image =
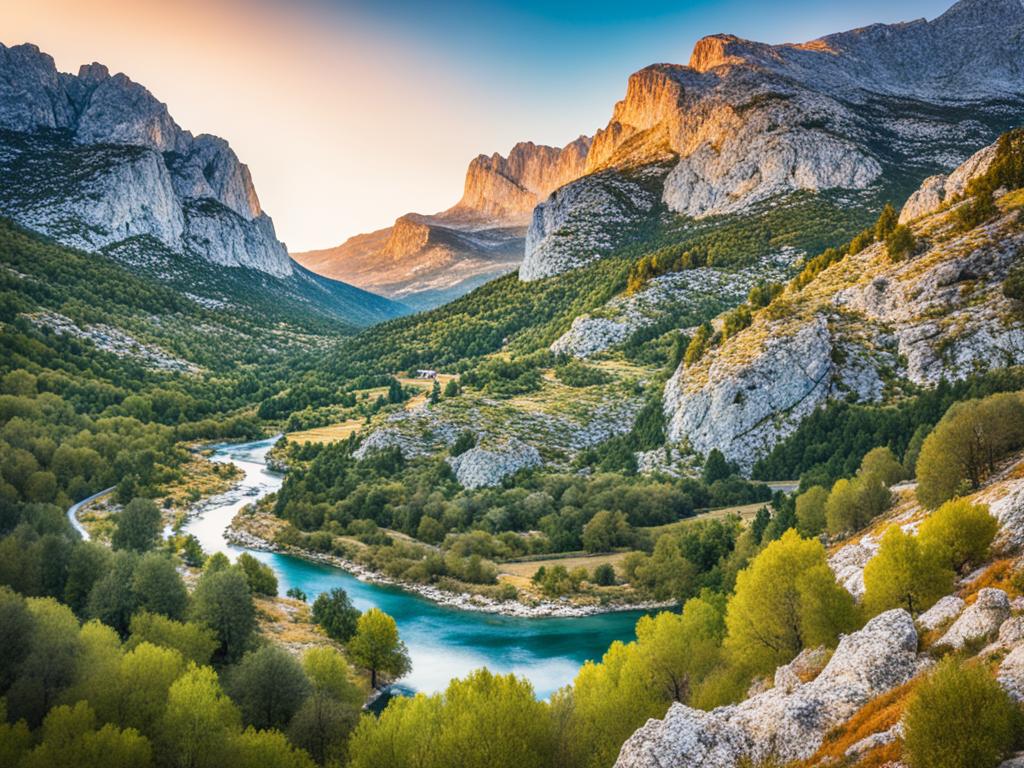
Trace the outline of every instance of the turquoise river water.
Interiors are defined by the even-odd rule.
[[[635,623],[640,614],[635,612],[617,613],[575,618],[517,618],[443,607],[400,589],[360,581],[343,570],[276,553],[250,551],[256,557],[272,566],[278,577],[280,593],[297,586],[313,600],[317,594],[335,587],[343,587],[360,610],[377,607],[394,617],[412,658],[413,672],[401,681],[401,689],[429,692],[442,690],[450,680],[483,666],[500,673],[513,672],[530,680],[539,698],[544,698],[573,679],[579,667],[588,659],[599,659],[614,640],[633,640]],[[245,475],[237,489],[209,501],[202,512],[187,523],[186,531],[196,535],[207,553],[221,551],[233,557],[245,549],[226,543],[223,532],[240,508],[280,488],[282,476],[265,468],[265,457],[274,440],[249,443],[217,446],[214,460],[234,463]]]

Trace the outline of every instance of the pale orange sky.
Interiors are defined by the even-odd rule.
[[[461,194],[465,166],[478,153],[507,152],[519,139],[559,145],[605,125],[630,73],[656,61],[687,62],[695,40],[704,35],[724,31],[767,42],[801,41],[863,24],[936,16],[954,0],[861,0],[857,4],[809,0],[0,0],[0,42],[10,45],[31,41],[53,56],[60,70],[77,72],[79,64],[98,61],[148,87],[184,129],[225,137],[251,170],[262,205],[292,252],[335,245],[352,235],[389,225],[397,216],[410,211],[433,213],[454,204]]]

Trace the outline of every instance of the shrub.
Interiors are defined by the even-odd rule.
[[[828,491],[820,486],[813,486],[796,498],[795,505],[795,512],[798,524],[797,529],[803,536],[814,537],[822,533],[826,527],[826,505],[829,495]]]
[[[1004,280],[1002,290],[1003,294],[1009,299],[1021,302],[1024,302],[1024,265],[1019,265],[1011,271]]]
[[[918,688],[908,704],[905,721],[904,757],[912,768],[996,768],[1008,754],[1014,745],[1015,730],[1019,723],[1019,713],[1007,694],[983,668],[965,665],[951,656],[941,662]]]
[[[454,457],[462,454],[475,447],[476,443],[476,436],[474,432],[470,430],[464,430],[457,436],[455,441],[452,445],[449,450],[450,455]]]
[[[242,553],[238,558],[237,563],[245,574],[250,590],[254,594],[270,596],[276,596],[278,591],[278,584],[276,576],[270,566],[262,563],[249,553]]]
[[[326,632],[329,637],[339,642],[346,642],[354,636],[356,632],[360,611],[353,606],[345,590],[341,588],[335,588],[317,596],[312,608],[312,620]]]
[[[858,617],[852,596],[837,583],[827,564],[824,547],[818,541],[802,539],[792,530],[767,546],[737,578],[735,591],[728,604],[726,616],[727,636],[725,646],[731,658],[739,665],[753,672],[767,672],[790,661],[802,648],[820,644],[834,644],[840,633],[850,631],[856,626]]]
[[[830,534],[835,535],[859,531],[865,527],[876,517],[886,510],[891,505],[891,494],[886,485],[876,474],[859,475],[851,480],[841,479],[834,484],[825,507],[827,527]]]
[[[886,237],[885,242],[886,247],[889,258],[893,261],[901,261],[913,254],[917,244],[916,239],[911,229],[905,225],[899,225]]]
[[[611,380],[611,376],[607,373],[596,367],[574,360],[557,367],[554,375],[563,383],[570,387],[581,388],[605,384]]]
[[[990,546],[998,531],[999,523],[989,512],[987,505],[976,505],[964,500],[951,500],[940,507],[920,526],[919,535],[922,545],[940,552],[947,565],[957,571],[963,572],[967,568],[979,565],[986,559]]]
[[[902,464],[897,460],[891,449],[883,446],[872,449],[862,459],[858,473],[863,476],[872,475],[879,477],[886,486],[890,486],[903,479],[905,475]]]
[[[595,568],[592,577],[592,581],[599,586],[610,586],[615,584],[616,577],[614,567],[608,563],[603,563]]]

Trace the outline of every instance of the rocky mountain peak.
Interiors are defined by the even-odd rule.
[[[703,73],[720,66],[735,64],[743,64],[749,60],[749,46],[756,45],[733,35],[725,34],[717,34],[702,38],[696,43],[689,62],[689,68],[696,72]]]
[[[77,74],[58,73],[53,59],[31,44],[8,47],[0,44],[0,128],[31,137],[33,142],[13,148],[5,161],[33,167],[39,187],[32,194],[0,196],[0,211],[71,246],[87,249],[103,248],[131,237],[149,235],[174,252],[193,252],[219,265],[251,267],[283,277],[292,273],[292,263],[261,208],[251,176],[225,140],[206,134],[194,137],[175,123],[165,103],[123,73],[112,74],[98,62],[81,66]],[[59,177],[46,178],[57,171],[48,158],[57,153],[63,158]]]
[[[581,176],[584,172],[591,141],[589,137],[582,136],[562,148],[523,142],[516,144],[506,157],[498,153],[489,156],[481,155],[471,161],[466,174],[463,197],[451,211],[463,215],[474,213],[485,218],[496,219],[512,223],[524,223],[534,207],[555,189]]]

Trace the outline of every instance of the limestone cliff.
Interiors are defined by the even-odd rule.
[[[468,166],[462,199],[453,207],[436,215],[408,214],[397,219],[392,227],[356,236],[333,248],[293,254],[298,262],[317,273],[351,283],[422,309],[450,300],[499,275],[514,270],[523,258],[525,227],[535,206],[558,188],[584,174],[590,139],[583,136],[561,148],[525,142],[516,144],[506,157],[499,154],[477,156]]]

